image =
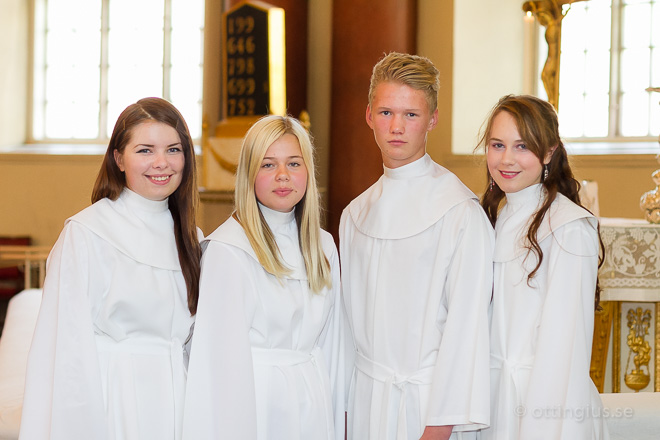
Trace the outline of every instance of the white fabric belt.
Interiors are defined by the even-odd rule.
[[[401,391],[397,419],[397,431],[396,440],[408,440],[407,429],[406,403],[407,401],[407,385],[411,384],[420,385],[426,385],[431,383],[433,374],[434,367],[426,367],[419,370],[410,375],[404,376],[400,375],[388,367],[369,359],[357,351],[355,362],[357,369],[373,379],[380,382],[384,383],[385,387],[381,407],[380,419],[376,438],[388,440],[389,436],[387,431],[388,413],[389,404],[393,387],[398,387]]]
[[[491,354],[491,358],[490,369],[501,369],[500,380],[500,388],[498,408],[508,408],[510,404],[504,400],[506,396],[506,392],[502,392],[502,381],[506,381],[504,384],[511,383],[513,386],[516,398],[515,406],[524,404],[521,393],[521,387],[519,383],[519,377],[516,373],[521,370],[532,370],[533,358],[516,361],[510,360],[494,354]],[[505,384],[505,389],[510,389],[506,386]]]
[[[521,369],[531,369],[534,359],[530,358],[517,361],[510,360],[497,355],[491,353],[491,368],[506,370],[512,373],[517,371]]]

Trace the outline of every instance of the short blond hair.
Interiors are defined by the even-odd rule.
[[[283,261],[273,234],[258,206],[255,188],[256,177],[268,148],[276,141],[286,134],[295,135],[300,145],[303,161],[307,169],[307,185],[305,194],[295,207],[295,216],[298,226],[300,247],[305,264],[310,290],[318,293],[325,287],[331,287],[332,281],[330,266],[322,247],[321,240],[319,195],[316,182],[313,146],[311,136],[298,120],[289,116],[270,115],[261,118],[249,129],[243,141],[237,172],[235,191],[236,214],[259,261],[266,271],[280,278],[290,273]]]
[[[368,99],[371,106],[376,87],[381,83],[390,81],[404,84],[416,90],[420,90],[424,92],[431,114],[437,109],[437,99],[439,87],[439,72],[432,62],[428,58],[416,55],[406,54],[395,52],[391,52],[383,57],[373,68],[370,84]]]

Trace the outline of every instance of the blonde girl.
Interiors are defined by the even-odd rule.
[[[199,310],[192,347],[184,431],[186,439],[340,439],[344,435],[343,382],[340,354],[342,350],[340,333],[342,312],[339,296],[339,273],[337,252],[331,235],[320,229],[320,210],[314,170],[313,149],[310,136],[298,121],[290,117],[268,116],[256,122],[245,136],[239,161],[235,193],[236,212],[204,241]]]

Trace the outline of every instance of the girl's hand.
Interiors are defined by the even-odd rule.
[[[453,426],[426,426],[426,427],[420,440],[448,440],[452,432]]]

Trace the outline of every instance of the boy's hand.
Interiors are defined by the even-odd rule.
[[[420,440],[448,440],[452,432],[453,426],[426,426],[423,434]]]

